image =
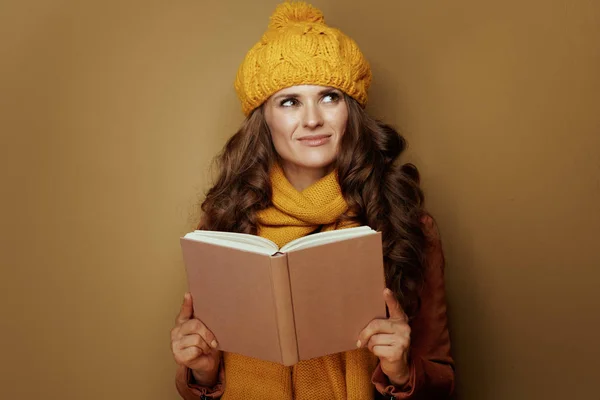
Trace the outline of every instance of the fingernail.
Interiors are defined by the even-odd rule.
[[[216,340],[213,340],[210,345],[211,345],[212,348],[217,348],[217,344],[218,345]]]
[[[359,339],[356,344],[357,348],[360,348],[361,346],[361,342]]]
[[[184,299],[188,300],[187,299],[189,298],[189,294],[187,291],[184,295]]]

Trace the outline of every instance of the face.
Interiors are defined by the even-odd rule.
[[[270,97],[264,104],[264,110],[265,118],[270,130],[274,146],[281,159],[284,170],[321,170],[323,176],[328,172],[337,155],[339,144],[346,128],[348,113],[343,94],[340,90],[328,87],[308,85],[298,85],[281,90]]]

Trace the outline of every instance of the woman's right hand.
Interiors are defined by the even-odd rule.
[[[191,369],[197,383],[203,386],[213,387],[217,382],[221,352],[216,349],[218,345],[215,337],[201,321],[194,317],[192,295],[186,292],[180,312],[176,319],[175,327],[171,331],[171,344],[172,350],[175,360],[179,365],[183,365]]]

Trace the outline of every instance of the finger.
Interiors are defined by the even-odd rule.
[[[388,309],[390,318],[397,318],[405,320],[407,319],[405,314],[397,298],[390,289],[386,288],[384,291],[384,299]]]
[[[211,348],[201,336],[197,334],[192,334],[182,337],[178,342],[177,340],[176,346],[181,350],[185,349],[189,347],[197,347],[201,350],[203,354],[210,354]]]
[[[175,353],[175,359],[178,364],[186,364],[196,359],[202,355],[202,351],[197,347],[188,347]]]
[[[372,336],[366,346],[372,351],[373,346],[385,345],[390,346],[394,346],[402,348],[408,348],[410,345],[410,327],[401,327],[396,333],[392,334],[376,334]]]
[[[176,319],[176,324],[182,324],[189,320],[193,317],[193,303],[191,294],[189,292],[185,292],[184,299],[180,311]]]
[[[371,352],[375,355],[379,357],[387,359],[391,357],[397,350],[392,347],[393,346],[382,345],[372,346]]]
[[[182,337],[189,334],[197,334],[201,336],[204,340],[207,343],[213,348],[218,348],[218,343],[213,333],[206,327],[204,323],[197,318],[193,318],[183,323],[181,326],[179,334],[181,338]]]
[[[393,322],[387,319],[374,319],[360,332],[357,343],[357,347],[361,347],[365,346],[373,335],[378,334],[390,334],[395,332]]]
[[[375,334],[370,337],[370,338],[367,344],[367,348],[368,347],[370,351],[373,351],[373,347],[376,346],[381,346],[383,345],[388,346],[392,345],[396,342],[397,338],[394,335],[390,334]]]
[[[180,331],[180,325],[176,325],[171,331],[171,340],[172,342],[177,340],[181,338]]]
[[[372,348],[372,353],[378,357],[386,360],[390,362],[396,362],[402,360],[405,356],[405,350],[403,349],[399,351],[398,347],[393,346],[381,345],[377,345]]]

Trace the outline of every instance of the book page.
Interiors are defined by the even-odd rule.
[[[261,254],[271,255],[275,253],[279,250],[278,246],[273,242],[268,239],[259,236],[247,234],[227,232],[223,232],[200,230],[196,230],[185,235],[184,238],[222,246],[232,248],[248,251]]]
[[[331,231],[316,233],[291,241],[280,249],[281,252],[288,252],[326,244],[348,239],[377,233],[377,232],[368,226],[360,226],[362,227],[357,227]]]

